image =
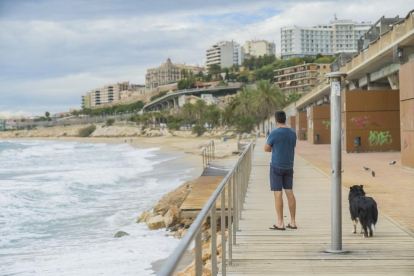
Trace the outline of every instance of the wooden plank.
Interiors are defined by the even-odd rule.
[[[301,158],[295,158],[294,189],[297,202],[297,218],[298,229],[282,231],[268,230],[268,227],[276,222],[276,213],[274,205],[274,198],[269,185],[269,166],[270,154],[262,152],[264,140],[259,138],[258,146],[255,150],[252,171],[240,224],[241,231],[237,233],[237,245],[233,246],[233,266],[227,266],[227,275],[367,275],[414,275],[414,238],[381,213],[376,228],[376,235],[372,238],[364,238],[359,234],[360,226],[357,227],[358,234],[351,234],[352,223],[349,217],[347,196],[348,190],[343,189],[342,193],[343,247],[351,252],[346,254],[328,254],[323,251],[330,248],[330,188],[331,180]],[[284,200],[284,213],[286,226],[290,221],[286,197]]]

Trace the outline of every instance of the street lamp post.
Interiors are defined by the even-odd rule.
[[[341,114],[341,79],[346,77],[347,73],[336,72],[326,74],[326,77],[330,79],[331,89],[330,103],[331,115],[331,248],[325,251],[329,253],[347,253],[348,251],[342,249],[342,209],[341,186],[342,179],[341,178],[342,171],[341,160]]]

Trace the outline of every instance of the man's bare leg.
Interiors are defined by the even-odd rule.
[[[293,190],[289,189],[285,189],[286,197],[287,195],[289,209],[291,217],[291,221],[290,224],[292,227],[296,227],[295,215],[296,211],[296,201],[295,197],[293,193]]]
[[[284,222],[283,219],[283,192],[281,191],[274,191],[275,203],[276,210],[278,219],[278,221],[276,225],[279,228],[285,228]]]

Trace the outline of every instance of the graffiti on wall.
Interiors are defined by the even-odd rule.
[[[370,134],[368,139],[370,147],[371,146],[381,146],[385,144],[388,145],[392,143],[393,142],[392,135],[388,132],[390,131],[370,131]]]
[[[325,128],[328,129],[330,125],[330,121],[323,121],[322,124],[323,124],[327,127]]]
[[[375,115],[371,116],[369,115],[365,115],[363,116],[359,116],[353,117],[351,118],[351,122],[355,123],[357,126],[363,129],[367,129],[367,125],[371,125],[379,127],[380,126],[380,122],[382,122],[383,118],[381,115]]]

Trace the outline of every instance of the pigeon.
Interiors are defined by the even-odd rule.
[[[375,173],[376,172],[372,171],[372,176],[375,177]]]
[[[396,164],[396,161],[393,161],[389,163],[389,165],[393,165]]]
[[[366,167],[363,168],[367,171],[371,169],[367,167]]]

